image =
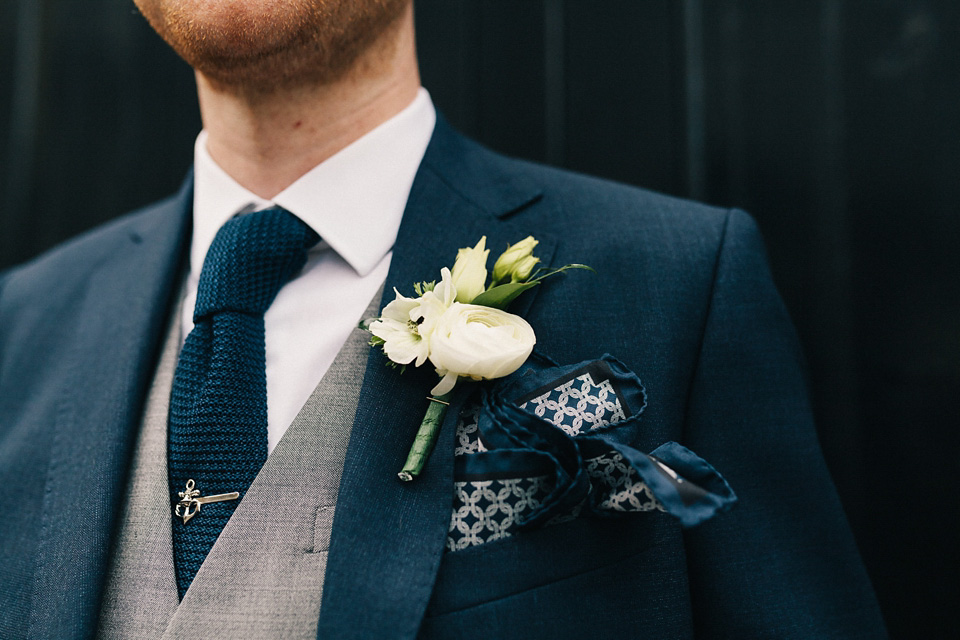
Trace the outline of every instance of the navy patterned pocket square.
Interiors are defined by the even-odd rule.
[[[528,367],[492,386],[482,388],[478,399],[461,414],[456,434],[454,503],[447,543],[448,550],[455,551],[505,538],[523,530],[563,522],[579,517],[610,517],[635,512],[663,511],[679,519],[683,526],[694,526],[731,507],[737,497],[721,475],[705,461],[675,442],[666,442],[647,455],[629,444],[638,441],[641,414],[647,406],[646,392],[638,377],[612,356],[606,355],[599,360],[568,366],[554,366],[534,357]]]

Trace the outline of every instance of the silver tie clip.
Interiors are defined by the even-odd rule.
[[[234,492],[203,497],[200,496],[200,491],[195,489],[195,483],[193,479],[188,479],[185,490],[177,493],[181,499],[177,504],[174,511],[175,515],[182,518],[185,524],[200,511],[201,505],[238,499],[240,493]]]

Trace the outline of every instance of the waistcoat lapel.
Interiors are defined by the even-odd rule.
[[[419,369],[408,367],[403,375],[387,366],[380,350],[371,350],[340,486],[317,638],[414,638],[422,620],[443,552],[451,514],[454,427],[468,384],[458,385],[433,454],[422,475],[413,482],[403,483],[396,478],[427,408],[427,395],[438,379],[428,363]],[[460,247],[472,246],[484,235],[495,252],[535,232],[497,218],[537,201],[539,193],[530,186],[470,165],[480,155],[440,120],[414,183],[396,243],[382,303],[393,299],[393,288],[411,296],[413,282],[438,279],[441,267],[451,266]],[[538,252],[548,264],[554,243],[537,235],[541,242]],[[529,293],[512,312],[521,313],[532,297]]]
[[[266,462],[209,553],[164,633],[164,639],[315,638],[332,526],[341,471],[366,367],[369,334],[358,328],[353,331],[330,368]],[[375,313],[379,292],[366,312]],[[204,517],[201,509],[196,518]]]

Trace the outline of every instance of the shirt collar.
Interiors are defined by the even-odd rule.
[[[421,87],[416,98],[404,110],[349,145],[305,174],[270,201],[260,198],[240,185],[213,161],[206,148],[207,133],[202,130],[195,143],[194,233],[191,245],[191,272],[198,275],[207,252],[219,228],[237,213],[262,209],[276,205],[290,211],[306,223],[361,276],[367,275],[391,249],[395,241],[412,184],[435,126],[436,113],[428,92]]]

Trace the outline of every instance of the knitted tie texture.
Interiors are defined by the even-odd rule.
[[[309,248],[320,239],[314,231],[293,215],[277,208],[231,218],[218,232],[206,256],[200,276],[193,327],[183,346],[175,374],[171,398],[168,455],[172,502],[178,502],[188,480],[192,480],[203,496],[239,491],[241,500],[267,458],[267,409],[263,315],[282,286],[303,268]],[[173,518],[173,545],[177,584],[181,599],[240,500],[208,503],[188,522]]]

